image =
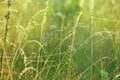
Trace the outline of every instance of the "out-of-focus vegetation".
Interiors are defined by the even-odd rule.
[[[2,80],[119,80],[120,76],[120,63],[119,59],[120,53],[120,26],[120,18],[119,14],[120,14],[119,6],[120,0],[11,0],[9,9],[7,4],[8,0],[0,0],[0,58],[0,62],[3,64],[0,64],[1,76]],[[8,11],[10,11],[10,17],[8,21],[8,29],[6,30],[7,21],[5,17]],[[5,37],[5,33],[8,35]]]

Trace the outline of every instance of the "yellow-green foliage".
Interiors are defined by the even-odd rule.
[[[0,62],[3,64],[0,64],[1,75],[0,76],[3,80],[117,80],[119,77],[119,67],[120,61],[119,63],[120,49],[120,26],[120,13],[119,9],[120,5],[119,6],[120,0],[10,0],[11,5],[8,7],[8,0],[0,0]],[[10,17],[7,24],[6,16],[10,10]],[[6,31],[6,23],[8,28]],[[5,37],[5,33],[8,35]]]

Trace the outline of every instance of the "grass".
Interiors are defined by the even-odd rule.
[[[107,1],[103,0],[97,1],[99,0],[10,0],[10,6],[8,3],[9,0],[0,1],[0,63],[1,61],[0,68],[1,74],[0,79],[5,80],[119,80],[120,76],[119,59],[120,47],[119,36],[120,32],[119,31],[120,21],[119,12],[120,14],[119,7],[119,1],[115,0],[111,0]]]

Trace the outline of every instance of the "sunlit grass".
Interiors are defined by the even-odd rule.
[[[8,8],[7,0],[3,1],[0,1],[0,56],[2,56],[2,60],[0,59],[1,64],[0,65],[1,74],[0,78],[4,80],[116,80],[120,77],[119,73],[119,58],[120,47],[119,37],[120,31],[119,25],[120,27],[119,12],[120,14],[119,7],[119,1],[111,0],[107,1],[103,0],[11,0],[11,5],[9,9]],[[10,18],[7,23],[5,15],[10,11]],[[7,24],[8,30],[6,32],[6,24]],[[1,55],[3,52],[3,56]],[[8,34],[5,36],[6,33]]]

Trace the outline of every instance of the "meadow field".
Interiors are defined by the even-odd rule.
[[[0,0],[0,80],[120,80],[120,40],[120,9],[119,11],[120,5],[120,0]]]

